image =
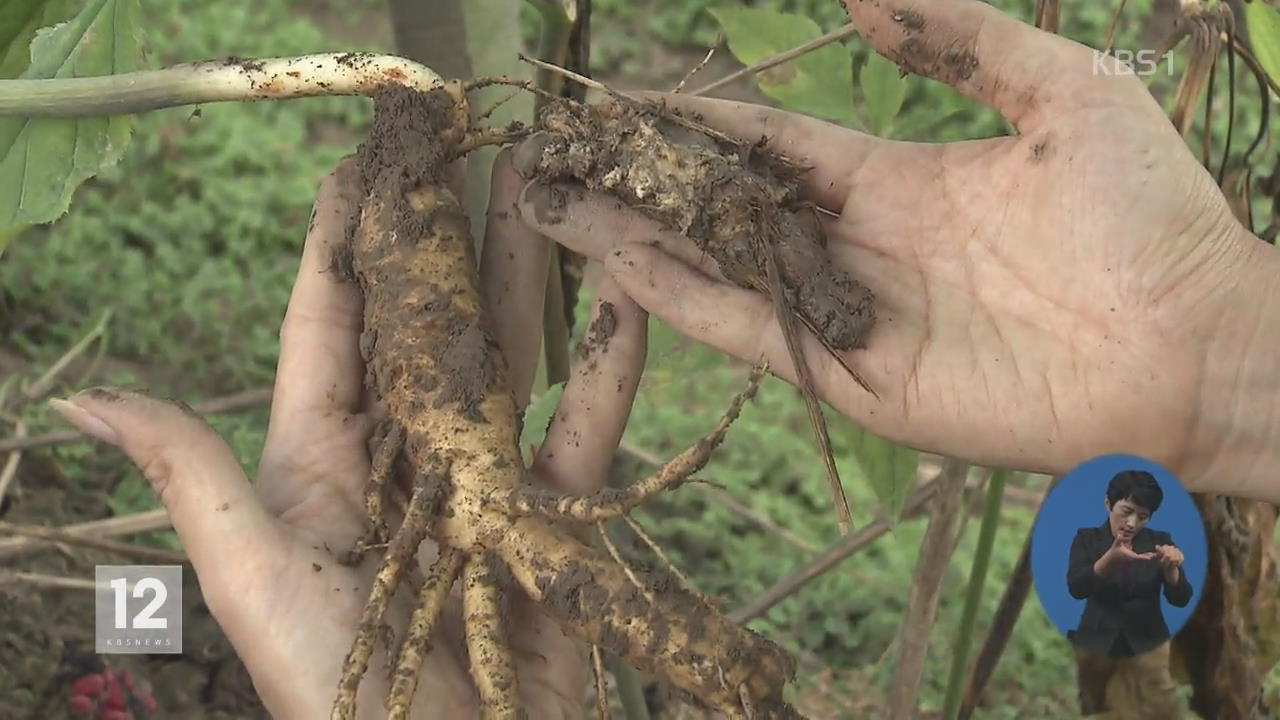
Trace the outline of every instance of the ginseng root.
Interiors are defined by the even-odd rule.
[[[679,483],[704,464],[760,381],[761,367],[712,432],[635,490],[600,494],[570,501],[534,491],[518,447],[516,404],[507,380],[508,370],[480,296],[474,249],[463,208],[446,183],[446,168],[471,141],[465,92],[458,82],[425,92],[392,86],[375,98],[375,123],[357,155],[364,200],[347,245],[334,256],[334,268],[357,285],[364,299],[361,351],[366,363],[366,385],[384,403],[396,433],[383,442],[397,442],[416,479],[404,519],[391,539],[345,667],[333,719],[354,717],[355,690],[368,666],[376,630],[413,551],[428,536],[442,549],[419,594],[419,605],[400,648],[388,704],[396,718],[405,716],[434,626],[455,578],[462,577],[465,621],[472,672],[486,718],[518,717],[518,684],[498,605],[505,592],[521,592],[542,606],[588,645],[614,654],[663,681],[690,702],[734,718],[799,718],[782,694],[795,669],[789,655],[765,637],[732,622],[670,571],[625,568],[606,552],[578,538],[562,523],[565,516],[588,521],[630,508],[658,489]],[[379,457],[376,473],[388,462]]]

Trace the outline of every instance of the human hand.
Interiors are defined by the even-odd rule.
[[[1114,559],[1123,563],[1127,563],[1152,560],[1158,558],[1158,553],[1154,552],[1137,553],[1132,546],[1132,537],[1119,536],[1114,539],[1113,543],[1108,552]]]
[[[1185,560],[1184,555],[1175,545],[1155,545],[1155,554],[1157,555],[1161,565],[1166,568],[1176,568],[1181,566]]]
[[[201,419],[167,402],[116,389],[88,390],[54,406],[85,432],[120,447],[144,473],[165,506],[197,574],[204,599],[245,664],[268,711],[276,718],[327,718],[379,559],[369,552],[356,567],[338,563],[366,527],[363,492],[371,468],[367,442],[382,411],[363,389],[364,366],[357,343],[363,320],[359,290],[328,272],[331,253],[359,199],[349,161],[323,182],[284,323],[270,421],[256,484],[251,485],[228,445]],[[600,488],[624,428],[644,361],[647,316],[606,278],[598,293],[609,304],[617,325],[607,353],[598,353],[574,372],[560,405],[575,412],[557,414],[532,470],[541,481],[562,492],[584,494]],[[521,184],[499,181],[493,189],[482,263],[485,299],[494,314],[495,333],[511,365],[511,382],[521,408],[527,403],[538,356],[548,245],[501,211],[510,207]],[[587,676],[583,647],[522,593],[512,591],[508,626],[524,706],[531,718],[579,718]],[[459,595],[455,594],[439,623],[421,674],[414,705],[416,717],[478,718],[479,704],[467,664]],[[389,686],[384,639],[380,640],[358,696],[362,718],[387,717],[382,704]],[[398,639],[403,637],[412,608],[410,591],[402,589],[385,618]],[[424,570],[435,559],[436,548],[428,540],[418,557]]]
[[[1032,28],[976,0],[909,0],[899,3],[845,0],[851,17],[874,48],[919,74],[942,81],[1000,112],[1018,128],[1018,136],[942,144],[888,141],[787,112],[733,102],[665,95],[666,102],[748,142],[766,138],[770,147],[814,167],[805,181],[808,198],[837,216],[825,220],[830,257],[877,293],[879,319],[865,350],[848,353],[845,359],[881,396],[866,394],[811,336],[803,342],[818,394],[840,412],[891,441],[985,465],[1059,474],[1100,453],[1131,452],[1162,463],[1195,489],[1280,501],[1280,490],[1266,474],[1266,455],[1280,445],[1272,418],[1277,378],[1258,348],[1280,345],[1280,327],[1262,314],[1279,290],[1280,254],[1247,231],[1139,79],[1081,44]],[[599,196],[567,193],[568,205],[548,216],[545,188],[531,184],[520,203],[524,220],[557,241],[605,262],[607,271],[640,304],[681,332],[742,359],[767,358],[776,374],[795,383],[795,373],[768,297],[726,284],[692,243]]]

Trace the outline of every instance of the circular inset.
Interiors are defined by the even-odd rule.
[[[1205,523],[1194,501],[1173,474],[1155,462],[1131,455],[1107,455],[1085,462],[1064,476],[1044,501],[1032,532],[1031,560],[1034,583],[1041,603],[1056,626],[1080,649],[1112,658],[1122,658],[1150,651],[1177,634],[1189,618],[1202,594],[1208,559]]]

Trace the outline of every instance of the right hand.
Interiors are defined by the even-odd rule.
[[[1106,553],[1113,559],[1125,563],[1153,560],[1157,558],[1158,553],[1154,552],[1137,553],[1132,546],[1132,539],[1122,536],[1115,538],[1112,545]]]
[[[1264,457],[1280,444],[1269,427],[1276,372],[1259,349],[1280,343],[1280,328],[1263,315],[1280,278],[1280,254],[1238,223],[1211,175],[1201,166],[1141,81],[1084,46],[1026,25],[977,0],[844,0],[862,35],[877,51],[998,110],[1018,128],[1017,136],[941,144],[889,141],[783,111],[734,102],[668,95],[662,99],[745,141],[767,138],[769,146],[814,167],[807,177],[808,198],[839,216],[826,222],[830,256],[877,293],[879,319],[866,348],[846,357],[882,398],[865,393],[810,337],[803,340],[820,397],[869,430],[891,441],[989,466],[1059,474],[1100,453],[1135,453],[1167,466],[1194,489],[1280,501],[1280,489],[1265,472]],[[608,273],[644,308],[687,335],[750,362],[764,355],[778,375],[795,383],[795,373],[767,296],[719,282],[713,266],[686,240],[597,195],[574,200],[551,222],[541,222],[533,210],[546,190],[530,184],[520,205],[525,222],[557,241],[604,262]]]

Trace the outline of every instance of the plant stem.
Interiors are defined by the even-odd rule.
[[[626,720],[650,720],[650,716],[644,696],[643,687],[636,671],[623,661],[610,653],[607,662],[610,671],[614,676]]]
[[[565,300],[562,282],[562,261],[558,243],[549,243],[548,272],[543,311],[545,379],[547,387],[567,381],[570,373],[569,360],[569,333],[565,317]],[[565,64],[573,23],[566,5],[555,0],[530,0],[530,4],[538,10],[541,22],[538,55],[542,61],[558,66]],[[535,118],[548,101],[549,96],[560,96],[564,81],[563,76],[544,68],[538,68],[535,85],[550,95],[539,94],[535,96],[534,107]]]
[[[960,703],[977,614],[981,599],[987,573],[996,530],[999,524],[1004,490],[1008,474],[1007,470],[998,470],[993,473],[988,486],[985,509],[969,580],[969,584],[952,658],[950,674],[944,703],[943,720],[954,720]]]
[[[441,85],[443,79],[429,68],[398,56],[363,53],[330,53],[289,57],[245,60],[235,59],[176,65],[163,69],[85,78],[0,80],[0,115],[59,117],[112,115],[144,112],[163,108],[227,101],[273,100],[334,95],[368,95],[387,85],[398,84],[425,90]]]

